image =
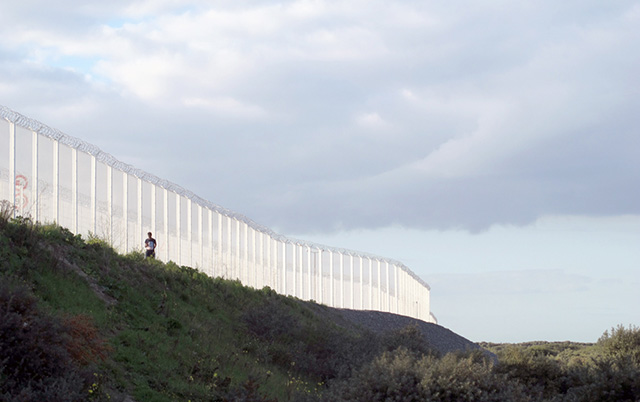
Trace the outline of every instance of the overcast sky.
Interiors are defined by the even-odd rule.
[[[239,213],[282,234],[339,247],[356,249],[400,260],[432,286],[432,310],[442,325],[474,341],[514,342],[536,340],[594,341],[612,325],[640,325],[640,4],[636,1],[435,1],[345,0],[337,1],[147,0],[76,1],[6,0],[0,14],[0,104],[95,145],[120,160],[174,182],[215,203]]]

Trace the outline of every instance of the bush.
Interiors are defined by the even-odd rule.
[[[347,381],[336,385],[323,396],[325,400],[356,401],[439,401],[448,402],[471,401],[525,401],[529,399],[518,384],[509,382],[505,376],[496,374],[492,370],[492,364],[482,352],[477,351],[446,355],[442,358],[431,356],[418,357],[407,349],[401,347],[391,352],[385,352],[370,364],[359,370],[355,376]]]
[[[390,352],[385,352],[369,364],[360,369],[352,378],[336,386],[324,395],[325,400],[358,401],[375,401],[398,400],[415,401],[426,400],[427,394],[420,384],[422,378],[418,362],[413,354],[403,347]]]
[[[66,330],[60,321],[41,312],[37,307],[35,298],[22,287],[12,288],[4,283],[0,283],[0,379],[0,400],[7,401],[65,400],[74,401],[85,400],[90,382],[90,373],[77,370],[67,349]]]
[[[0,230],[4,229],[8,224],[13,216],[15,209],[13,204],[7,200],[0,200]]]
[[[23,248],[26,250],[31,250],[37,243],[37,231],[38,225],[31,220],[31,218],[22,216],[18,216],[18,217],[10,219],[10,221],[5,225],[4,230],[15,246]]]
[[[382,338],[382,347],[387,351],[392,351],[400,347],[404,347],[419,356],[422,355],[435,355],[439,354],[435,350],[431,349],[424,335],[416,324],[414,324],[386,333]]]
[[[55,224],[48,224],[41,227],[41,231],[44,238],[52,242],[64,243],[80,247],[84,247],[85,243],[80,234],[74,234],[68,229],[60,226],[54,223]]]
[[[90,397],[100,399],[98,376],[92,369],[91,363],[99,359],[104,359],[108,350],[88,316],[77,315],[61,320],[44,313],[38,306],[35,298],[23,287],[2,282],[0,286],[0,401],[84,401]]]
[[[571,367],[568,373],[573,382],[573,387],[567,391],[567,400],[575,400],[583,402],[605,402],[636,401],[640,400],[640,329],[632,326],[626,327],[620,325],[610,331],[605,331],[598,341],[597,346],[602,354],[593,358],[589,364]]]
[[[619,358],[600,358],[595,360],[592,365],[573,368],[570,373],[575,379],[575,386],[568,390],[566,399],[584,402],[634,402],[640,400],[640,368],[628,356]]]
[[[548,353],[539,353],[539,348],[531,348],[525,349],[520,347],[512,346],[504,350],[500,355],[500,363],[496,366],[495,370],[497,374],[505,374],[511,379],[524,386],[529,395],[534,395],[540,398],[555,395],[566,390],[567,386],[566,381],[565,374],[559,362],[548,356]]]
[[[626,328],[620,324],[617,328],[612,328],[610,334],[609,331],[605,331],[598,341],[597,345],[602,348],[605,355],[616,358],[628,357],[637,364],[640,365],[640,327],[630,326]]]
[[[432,357],[422,359],[420,367],[425,371],[421,385],[427,392],[427,400],[452,402],[459,401],[480,401],[484,402],[495,401],[526,401],[530,400],[522,386],[515,382],[509,381],[508,377],[494,371],[492,360],[483,351],[475,350],[466,352],[450,353],[439,359]]]

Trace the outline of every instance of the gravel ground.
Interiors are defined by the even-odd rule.
[[[375,311],[367,311],[344,309],[337,309],[315,304],[304,303],[307,307],[311,307],[313,311],[324,319],[332,320],[338,325],[346,328],[354,326],[359,327],[381,334],[403,328],[409,325],[416,325],[423,334],[426,340],[432,348],[443,354],[456,351],[479,349],[484,350],[477,344],[457,334],[450,330],[439,325],[408,317],[390,313]],[[487,351],[485,352],[495,360],[495,355]]]
[[[446,328],[439,325],[408,317],[390,313],[375,311],[361,311],[344,309],[340,309],[336,311],[345,319],[357,325],[377,333],[383,333],[403,328],[410,325],[417,325],[429,344],[435,349],[444,354],[455,351],[474,349],[481,349],[480,346]]]

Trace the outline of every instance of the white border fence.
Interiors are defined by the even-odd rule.
[[[197,268],[211,276],[240,280],[242,284],[258,288],[268,286],[279,293],[317,302],[333,307],[391,312],[416,318],[429,322],[438,322],[430,310],[430,287],[400,262],[370,254],[342,249],[289,238],[275,233],[243,216],[205,200],[179,186],[121,162],[92,145],[47,126],[0,105],[0,199],[12,200],[18,214],[27,215],[40,222],[56,222],[77,234],[92,233],[107,240],[120,252],[140,251],[147,232],[152,232],[159,244],[156,254],[159,259]]]

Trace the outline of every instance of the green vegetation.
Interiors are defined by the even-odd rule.
[[[139,252],[121,256],[99,238],[84,239],[56,225],[38,225],[25,218],[12,219],[6,203],[0,206],[0,401],[120,401],[381,401],[385,400],[478,401],[636,401],[640,399],[640,328],[621,326],[605,333],[596,344],[536,343],[517,345],[483,344],[500,358],[497,364],[482,351],[453,353],[440,357],[413,326],[381,336],[334,320],[330,308],[279,295],[269,288],[257,290],[242,286],[239,282],[213,278],[188,267],[144,259]]]

